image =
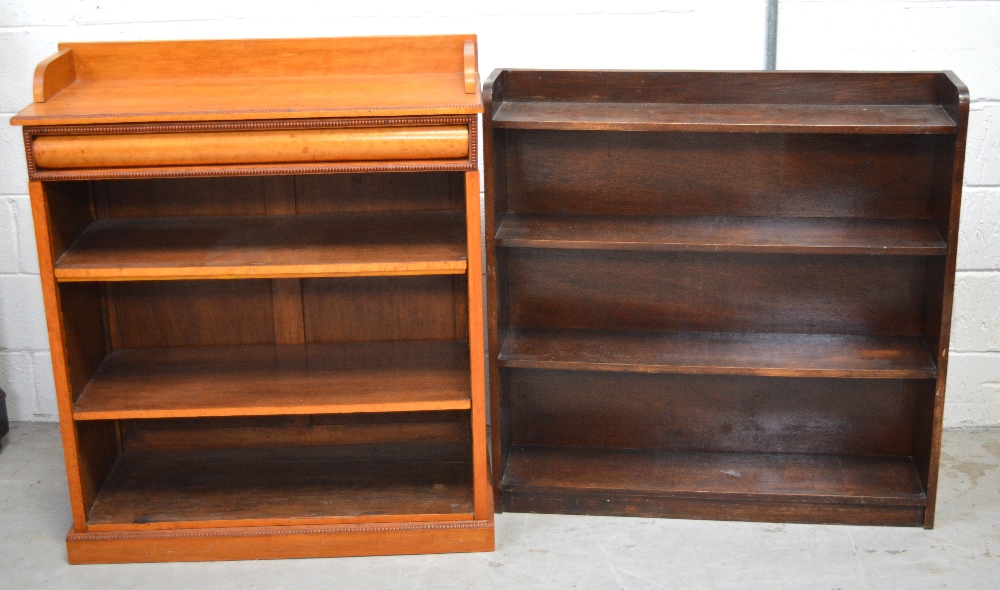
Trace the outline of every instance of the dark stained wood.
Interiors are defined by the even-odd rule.
[[[484,83],[484,158],[486,165],[487,304],[490,311],[494,486],[500,509],[516,511],[931,527],[933,523],[968,104],[968,89],[950,72],[878,73],[842,72],[659,72],[496,70]]]
[[[122,350],[111,353],[98,368],[74,406],[75,420],[291,414],[420,411],[470,408],[467,344],[452,342],[379,342],[367,343],[241,347],[212,347]]]
[[[359,212],[400,211],[460,211],[464,210],[462,178],[461,173],[394,173],[303,175],[294,176],[297,213],[303,214],[325,214]]]
[[[145,348],[274,344],[275,338],[270,280],[229,280],[199,281],[143,281],[117,283],[117,316],[122,338],[122,348]]]
[[[455,309],[463,309],[467,300],[465,277],[460,275],[450,276],[372,277],[303,280],[303,309],[305,320],[305,342],[312,343],[399,340],[466,340],[468,336],[468,311],[458,314]]]
[[[264,215],[267,211],[266,204],[265,181],[262,177],[244,176],[230,178],[210,177],[173,179],[101,180],[92,182],[95,203],[104,214],[99,217],[128,218],[213,216]]]
[[[364,445],[341,447],[308,447],[256,450],[206,450],[180,454],[161,451],[135,451],[123,455],[104,484],[88,517],[91,531],[107,530],[326,523],[469,519],[473,509],[469,449],[451,444],[429,444],[421,445]]]
[[[504,369],[504,386],[509,398],[508,418],[518,427],[511,432],[512,444],[529,445],[683,451],[905,456],[913,453],[918,434],[915,418],[932,400],[932,380],[915,381],[824,378],[768,378],[725,375],[690,375],[552,370]],[[608,411],[609,398],[613,400],[614,412]]]
[[[808,454],[658,452],[640,452],[625,450],[515,446],[502,485],[504,489],[543,492],[668,495],[704,499],[842,503],[867,505],[924,506],[926,498],[910,457],[872,457]]]
[[[334,276],[464,273],[466,262],[462,214],[432,212],[397,214],[285,215],[231,217],[227,216],[102,220],[91,224],[56,261],[55,275],[61,281],[129,280],[201,278]]]
[[[934,524],[947,372],[957,258],[957,245],[959,238],[959,229],[969,112],[969,90],[953,72],[946,72],[946,79],[940,82],[941,100],[959,125],[953,141],[943,145],[936,170],[935,191],[937,196],[936,221],[952,246],[937,276],[932,272],[928,295],[927,327],[925,331],[929,348],[936,351],[938,364],[941,369],[937,384],[933,414],[928,417],[930,440],[926,447],[918,456],[917,461],[927,465],[927,487],[929,499],[924,528],[932,528]],[[937,301],[940,292],[940,308],[936,307]]]
[[[127,451],[167,450],[179,452],[213,449],[232,449],[243,448],[270,449],[280,447],[354,445],[365,444],[456,443],[470,444],[469,411],[453,410],[447,411],[347,414],[294,415],[120,420],[122,447]]]
[[[921,333],[926,257],[896,256],[848,256],[729,253],[599,251],[587,250],[508,249],[510,325],[534,327],[741,332],[835,333],[863,335],[917,335]]]
[[[705,499],[671,495],[625,494],[571,493],[522,491],[518,489],[505,489],[502,496],[505,510],[514,512],[622,516],[745,521],[756,522],[839,524],[867,526],[920,526],[924,523],[925,505],[908,506],[851,504],[847,503],[770,501],[766,502],[738,498],[731,500]]]
[[[764,71],[740,72],[575,70],[571,71],[544,70],[498,69],[491,73],[484,85],[502,86],[504,101],[581,102],[645,102],[697,104],[907,105],[940,104],[947,110],[951,101],[945,96],[953,76],[950,72],[810,72]],[[493,114],[500,105],[494,102]]]
[[[632,331],[544,329],[515,328],[508,331],[498,356],[499,365],[510,368],[533,368],[595,371],[791,377],[830,377],[892,379],[935,379],[937,373],[934,362],[920,337],[888,337],[806,334]]]
[[[627,102],[555,102],[507,101],[492,115],[495,128],[586,130],[701,132],[810,133],[873,134],[883,133],[908,134],[953,134],[957,125],[940,105],[829,105],[745,104],[694,104]]]
[[[301,279],[273,279],[271,283],[274,312],[274,318],[275,340],[277,344],[305,344],[305,338]]]
[[[931,216],[936,137],[927,135],[833,135],[742,133],[738,134],[521,130],[513,131],[507,153],[508,210],[524,213],[615,215],[638,215],[830,217],[925,219]]]
[[[721,217],[563,216],[512,213],[505,216],[496,233],[497,246],[523,248],[729,252],[917,255],[945,255],[948,247],[933,223],[928,220],[833,218]]]

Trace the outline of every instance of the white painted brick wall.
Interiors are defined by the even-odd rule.
[[[1000,2],[968,0],[937,1],[887,0],[780,0],[777,60],[779,69],[952,70],[969,86],[971,101],[963,199],[945,421],[945,426],[975,426],[1000,425],[1000,256]]]
[[[0,386],[7,390],[11,416],[16,420],[55,420],[54,394],[38,279],[20,133],[7,125],[10,116],[31,101],[31,74],[36,63],[54,52],[57,41],[328,36],[392,34],[478,33],[480,42],[480,69],[484,77],[495,67],[677,69],[757,69],[764,63],[765,0],[640,0],[565,2],[512,1],[496,6],[452,0],[345,3],[287,0],[276,15],[273,2],[178,0],[161,4],[132,0],[3,0],[0,4],[0,288]],[[953,69],[970,87],[973,97],[966,171],[966,197],[963,207],[954,330],[946,424],[957,426],[1000,424],[1000,313],[996,300],[1000,290],[1000,59],[1000,1],[780,0],[778,66],[782,69]]]

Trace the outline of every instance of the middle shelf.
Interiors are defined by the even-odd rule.
[[[462,212],[444,211],[289,215],[128,218],[105,219],[92,222],[55,262],[55,276],[59,282],[147,280],[414,275],[421,274],[463,274],[467,268],[465,218]]]
[[[649,373],[755,375],[777,377],[826,377],[904,379],[932,379],[936,377],[936,366],[920,337],[813,334],[631,331],[510,328],[502,343],[497,361],[505,368],[605,371]]]
[[[292,345],[271,345],[130,349],[113,351],[102,361],[75,403],[74,419],[89,420],[338,413],[462,410],[471,409],[468,344],[460,341],[414,341]]]
[[[498,246],[518,248],[583,249],[815,254],[945,255],[947,245],[932,221],[925,219],[886,219],[719,216],[614,216],[527,214],[507,213],[499,225],[495,239]]]

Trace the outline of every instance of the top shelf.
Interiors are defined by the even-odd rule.
[[[940,105],[826,105],[804,104],[707,104],[596,102],[542,102],[514,101],[502,103],[493,115],[493,126],[497,128],[526,129],[636,131],[793,133],[872,134],[952,134],[956,132],[956,123]]]
[[[960,134],[958,119],[968,103],[968,89],[952,72],[804,72],[782,71],[706,72],[689,71],[537,70],[503,69],[494,71],[484,83],[483,96],[488,109],[487,118],[495,128],[522,129],[700,132],[868,134]]]
[[[34,102],[11,120],[14,125],[48,125],[318,118],[385,117],[472,114],[483,112],[477,72],[476,36],[472,35],[209,41],[178,41],[59,44],[60,52],[39,64],[34,79]]]

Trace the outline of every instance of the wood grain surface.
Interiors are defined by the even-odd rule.
[[[346,128],[258,131],[219,131],[106,135],[46,135],[35,138],[32,147],[37,167],[43,169],[108,168],[266,164],[311,162],[370,162],[400,160],[442,160],[467,158],[469,154],[468,128],[464,126],[425,126],[427,127]]]
[[[14,118],[14,124],[48,125],[162,121],[208,121],[326,117],[360,117],[479,113],[482,109],[478,84],[472,93],[466,93],[467,65],[465,42],[477,43],[474,35],[380,37],[94,43],[62,43],[59,50],[71,50],[73,81],[53,94],[60,85],[39,86],[38,79],[60,77],[61,62],[50,63],[36,78],[36,101]]]
[[[93,375],[74,405],[75,420],[375,412],[422,411],[470,409],[470,395],[467,380],[467,344],[455,342],[381,342],[365,343],[118,350],[109,355]]]
[[[59,281],[158,280],[162,279],[348,276],[464,273],[466,266],[463,216],[456,213],[417,212],[327,215],[230,216],[99,220],[91,224],[56,261],[55,275]]]
[[[715,217],[685,216],[672,217],[512,214],[504,216],[496,233],[497,246],[521,248],[633,250],[815,254],[945,255],[948,246],[931,220],[866,219],[850,218]]]
[[[893,133],[902,134],[953,134],[957,126],[940,105],[798,105],[776,104],[687,104],[624,102],[551,102],[509,101],[503,103],[493,116],[496,128],[534,129],[599,130],[692,132],[827,133],[862,134]]]
[[[630,372],[801,377],[801,376],[894,379],[936,379],[936,367],[920,337],[888,337],[805,334],[621,331],[599,330],[568,330],[513,328],[508,332],[498,356],[501,366],[515,368],[536,368]]]
[[[340,522],[371,522],[429,520],[471,520],[472,506],[469,448],[452,444],[364,445],[344,447],[293,447],[280,449],[191,451],[184,453],[150,451],[126,453],[116,465],[94,503],[89,517],[88,530],[120,530],[292,524],[330,524]]]

